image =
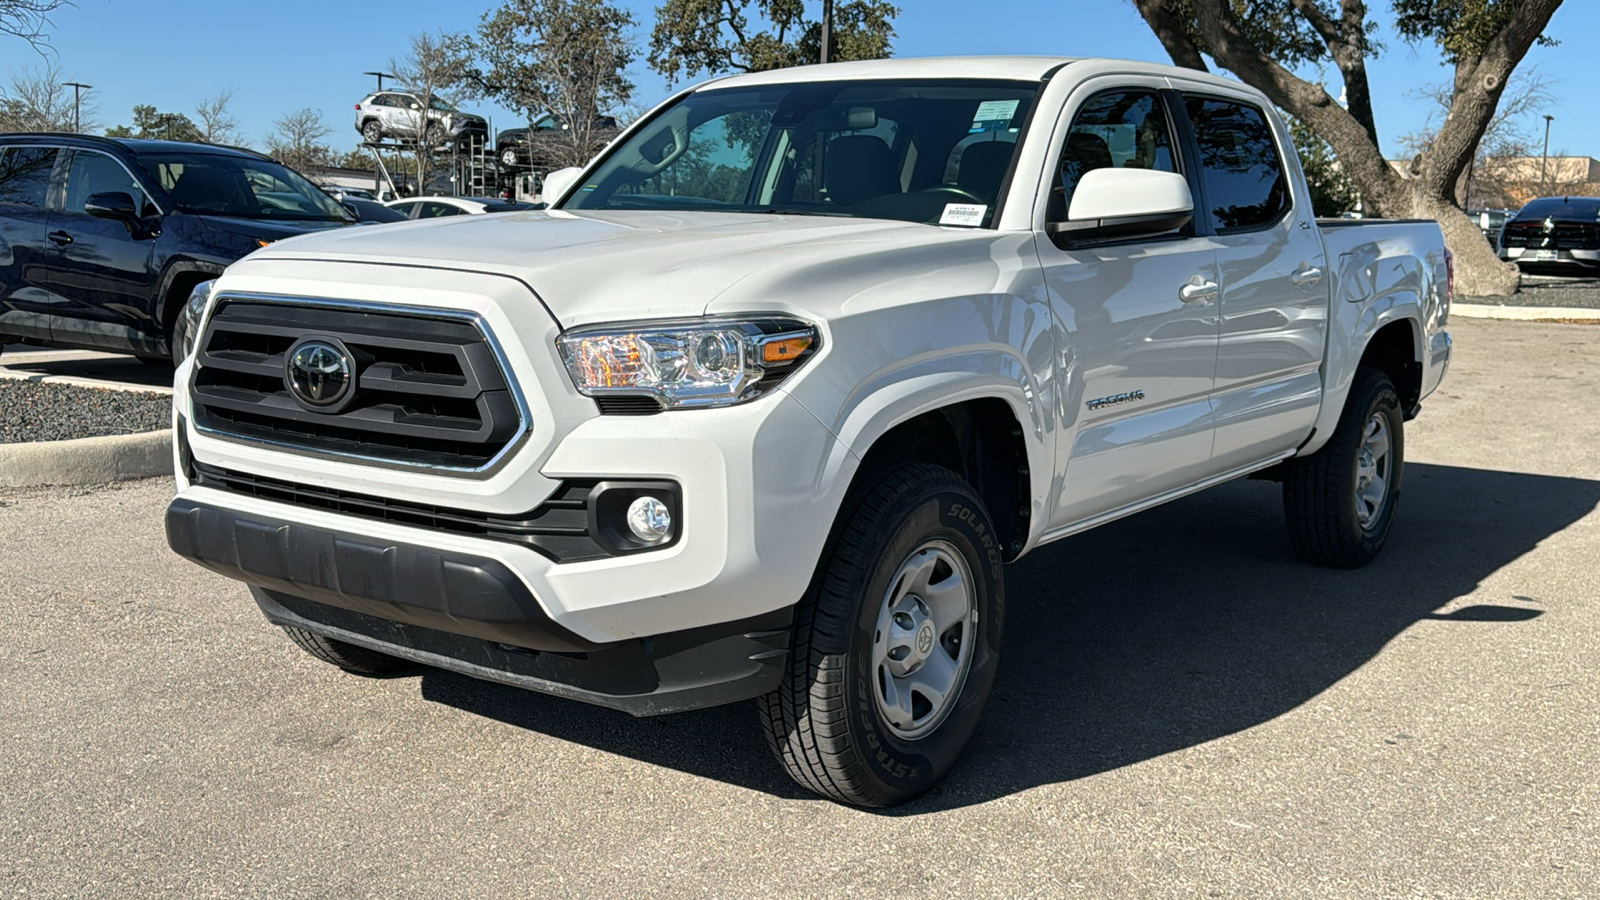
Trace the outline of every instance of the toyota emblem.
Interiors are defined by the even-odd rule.
[[[319,339],[304,339],[293,346],[288,353],[285,368],[285,384],[292,397],[306,409],[319,412],[331,412],[348,400],[354,392],[355,366],[349,352],[336,341]]]

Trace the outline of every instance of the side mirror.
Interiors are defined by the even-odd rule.
[[[84,209],[88,215],[121,221],[131,227],[138,224],[140,219],[139,212],[131,195],[125,192],[104,192],[91,195],[86,202]]]
[[[540,195],[541,199],[547,204],[554,204],[576,183],[583,170],[577,167],[567,167],[550,172],[544,177]]]
[[[1047,223],[1046,232],[1059,243],[1067,245],[1159,235],[1185,226],[1193,218],[1193,199],[1186,179],[1178,174],[1144,169],[1104,168],[1091,170],[1082,176],[1073,195],[1066,222]]]

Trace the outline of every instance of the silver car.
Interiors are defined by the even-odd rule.
[[[432,136],[430,142],[458,143],[470,134],[487,135],[487,121],[479,116],[462,112],[447,101],[434,96],[426,105],[420,95],[403,91],[383,91],[371,94],[356,105],[355,127],[367,144],[378,144],[386,140],[414,141],[426,135]]]

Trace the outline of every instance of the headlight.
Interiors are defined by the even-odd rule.
[[[178,352],[177,359],[188,359],[193,353],[200,337],[200,331],[215,282],[214,280],[207,280],[200,283],[193,288],[185,304],[182,314],[185,326],[178,338],[179,346],[174,349]]]
[[[768,392],[805,362],[821,345],[816,327],[796,320],[775,317],[744,319],[689,319],[599,326],[571,331],[558,338],[559,351],[578,390],[587,396],[650,395],[667,408],[697,408],[727,406],[749,400]]]

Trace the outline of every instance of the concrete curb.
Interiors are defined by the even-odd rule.
[[[0,445],[0,487],[30,487],[48,485],[85,485],[173,474],[172,429],[129,435],[118,435],[59,441],[47,441]]]
[[[1452,303],[1449,311],[1453,317],[1529,321],[1600,324],[1600,309],[1569,307],[1525,307],[1488,304]]]

